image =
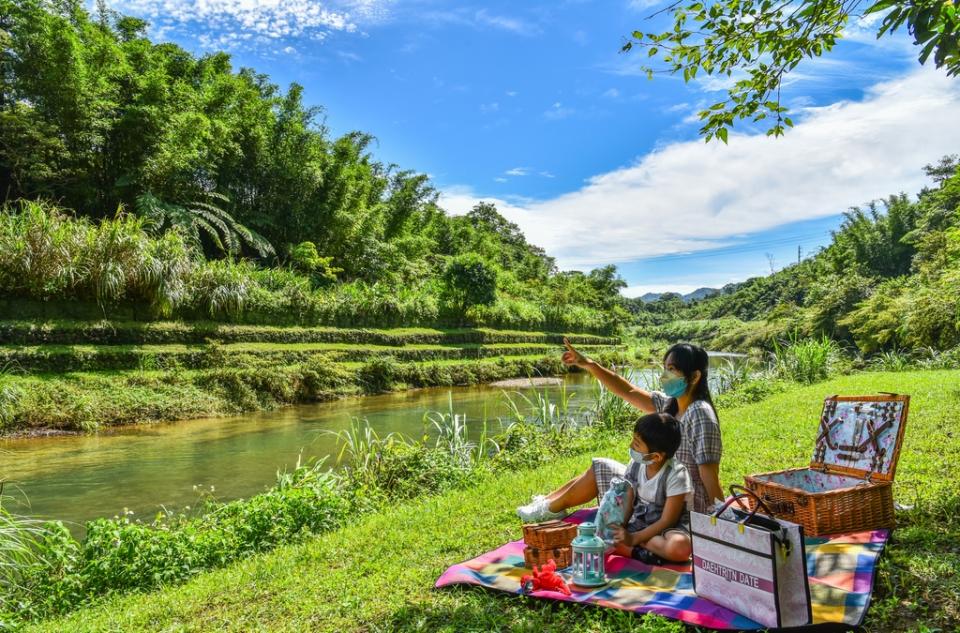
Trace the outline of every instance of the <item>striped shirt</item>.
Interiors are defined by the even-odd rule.
[[[682,433],[682,440],[675,458],[686,467],[693,485],[692,500],[688,498],[688,508],[701,513],[705,512],[714,503],[709,497],[697,465],[719,463],[722,455],[722,443],[719,423],[715,412],[709,403],[703,400],[698,400],[691,403],[679,420]],[[650,394],[657,412],[664,412],[673,399],[658,391],[654,391]]]

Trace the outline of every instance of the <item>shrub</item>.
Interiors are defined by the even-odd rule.
[[[332,284],[338,280],[336,274],[344,270],[332,266],[333,257],[321,257],[317,251],[316,246],[313,242],[305,241],[291,247],[289,255],[291,267],[310,276],[316,286]]]
[[[392,390],[398,378],[400,370],[394,357],[390,356],[376,357],[364,365],[358,372],[358,379],[364,390],[370,393],[378,393]]]

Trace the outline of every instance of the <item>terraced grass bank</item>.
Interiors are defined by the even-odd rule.
[[[342,396],[420,387],[478,384],[506,378],[562,374],[567,370],[559,360],[563,335],[603,362],[626,362],[626,349],[617,338],[591,335],[475,329],[358,329],[254,326],[172,322],[37,322],[0,321],[0,365],[6,370],[0,379],[0,432],[7,434],[91,430],[104,426],[230,414],[296,403],[329,400]]]

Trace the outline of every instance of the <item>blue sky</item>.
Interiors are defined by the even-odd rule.
[[[564,267],[584,269],[615,262],[635,295],[647,291],[716,286],[766,272],[796,260],[798,244],[808,254],[827,242],[844,208],[899,191],[913,192],[925,182],[920,168],[945,153],[960,151],[960,133],[952,114],[960,105],[960,82],[919,66],[905,33],[877,43],[868,24],[855,24],[833,55],[804,64],[784,88],[784,99],[793,109],[797,127],[786,139],[772,140],[744,126],[724,146],[699,142],[694,112],[722,96],[723,80],[708,78],[689,84],[665,75],[650,81],[639,72],[640,56],[618,52],[624,39],[633,29],[657,30],[668,18],[645,19],[661,5],[645,0],[456,3],[425,0],[336,0],[122,0],[111,7],[152,21],[152,37],[171,40],[196,53],[225,49],[232,53],[236,67],[252,66],[283,86],[295,81],[305,86],[305,101],[326,107],[326,123],[335,135],[359,128],[378,137],[377,158],[430,174],[450,212],[463,212],[479,199],[491,200]]]

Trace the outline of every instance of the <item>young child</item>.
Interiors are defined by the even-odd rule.
[[[664,413],[653,413],[641,417],[636,423],[630,449],[631,460],[625,478],[633,484],[627,492],[624,517],[628,517],[625,526],[613,528],[616,552],[652,564],[661,564],[666,561],[685,562],[692,552],[688,526],[687,497],[694,491],[686,467],[673,459],[682,439],[679,422],[674,416]]]

